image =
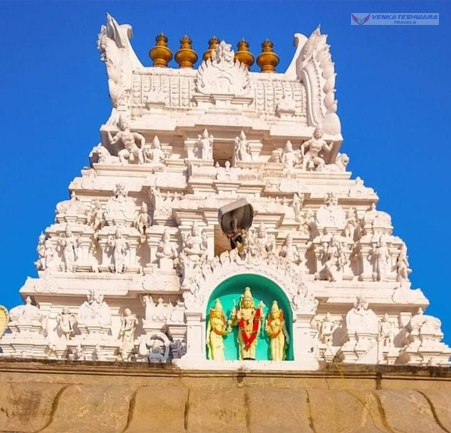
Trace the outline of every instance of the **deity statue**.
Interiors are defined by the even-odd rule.
[[[168,229],[166,229],[163,234],[162,239],[159,243],[155,256],[159,259],[167,259],[171,260],[176,259],[178,255],[177,250],[175,244],[171,243],[170,238],[170,233]]]
[[[46,250],[45,246],[46,236],[45,234],[41,233],[39,237],[37,249],[38,256],[38,260],[35,263],[37,270],[45,270],[46,268],[46,264],[45,260]]]
[[[56,253],[55,249],[51,240],[49,239],[48,239],[44,241],[45,253],[44,257],[45,263],[45,269],[53,269],[55,268],[54,257]]]
[[[255,307],[250,287],[246,287],[240,301],[239,307],[234,306],[231,317],[229,321],[229,325],[238,327],[239,359],[242,360],[255,360],[257,341],[257,337],[259,333],[261,324],[263,320],[263,310],[264,306],[262,301],[256,309]]]
[[[201,231],[196,222],[194,222],[191,231],[191,233],[184,237],[183,240],[184,246],[183,251],[188,259],[193,262],[197,263],[200,259],[205,257],[207,253],[208,243],[205,231]]]
[[[60,237],[59,244],[62,249],[63,267],[63,271],[68,272],[75,272],[75,265],[78,258],[78,250],[79,242],[77,238],[73,234],[69,224],[66,224],[65,235]]]
[[[302,233],[309,236],[309,239],[313,237],[316,231],[316,227],[315,220],[312,209],[307,209],[304,216],[301,220],[301,224],[299,229],[301,233]]]
[[[332,345],[333,334],[338,327],[337,323],[331,319],[331,316],[329,312],[327,312],[325,317],[323,321],[321,323],[319,329],[319,335],[320,341],[328,346]]]
[[[411,271],[410,267],[409,269],[409,264],[407,254],[407,248],[405,243],[403,243],[401,247],[400,253],[399,253],[396,264],[397,276],[397,281],[401,283],[406,281],[408,280],[408,276]]]
[[[139,164],[144,164],[143,150],[145,143],[145,138],[140,134],[136,132],[131,132],[127,121],[125,117],[121,116],[118,123],[119,133],[118,131],[114,137],[112,135],[108,130],[108,138],[110,142],[110,147],[119,147],[118,155],[121,163],[132,162],[137,159]],[[119,142],[121,146],[117,146]]]
[[[134,335],[136,327],[138,323],[138,319],[136,315],[132,313],[129,308],[125,308],[124,313],[122,317],[121,326],[119,334],[119,338],[121,339],[122,343],[120,347],[120,354],[121,358],[125,361],[129,359],[132,354],[134,350]]]
[[[378,242],[375,244],[370,252],[369,257],[373,262],[373,281],[386,281],[386,275],[390,270],[390,253],[383,236],[380,236]]]
[[[62,336],[65,340],[69,340],[74,333],[75,318],[73,314],[71,314],[68,307],[64,307],[62,313],[58,313],[56,320],[57,320],[58,328]]]
[[[96,232],[101,229],[104,223],[103,213],[103,209],[102,205],[99,200],[96,200],[93,204],[93,208],[89,211],[87,221],[88,219],[88,223],[92,229]]]
[[[110,235],[107,242],[108,247],[112,250],[113,261],[113,268],[115,273],[123,273],[124,269],[125,261],[126,254],[129,249],[129,245],[124,236],[122,230],[121,226],[117,226],[114,237]]]
[[[136,218],[134,224],[136,228],[141,234],[145,234],[147,229],[152,225],[151,219],[148,213],[148,208],[147,203],[143,202]]]
[[[234,158],[235,163],[243,161],[244,162],[248,162],[252,160],[251,149],[250,151],[250,146],[246,138],[246,134],[242,130],[240,135],[235,138]]]
[[[293,149],[292,143],[288,140],[282,153],[281,159],[283,164],[285,168],[290,169],[292,169],[298,164],[300,156],[298,150],[296,153]]]
[[[394,328],[393,324],[389,319],[387,312],[382,319],[379,324],[379,341],[381,341],[383,347],[393,348],[394,344]]]
[[[208,359],[213,360],[225,360],[224,351],[224,344],[223,339],[230,331],[223,309],[222,305],[219,299],[216,299],[214,307],[210,309],[209,315],[209,319],[207,327],[207,337]]]
[[[268,235],[265,226],[262,221],[255,231],[252,237],[249,238],[249,244],[251,249],[264,256],[273,251],[274,244],[274,240],[272,236]]]
[[[343,230],[346,224],[346,215],[342,207],[338,203],[338,198],[335,193],[331,192],[326,194],[324,201],[324,205],[320,206],[316,214],[316,222],[319,227],[329,227],[338,228]]]
[[[197,140],[198,152],[199,158],[205,160],[209,160],[213,159],[213,145],[214,137],[211,135],[209,135],[207,129],[205,129],[202,134],[203,135],[198,135],[198,142]]]
[[[369,304],[365,297],[359,296],[356,300],[352,309],[347,313],[346,318],[346,324],[347,330],[349,334],[370,333],[377,334],[379,327],[378,323],[378,319],[376,315],[373,310],[369,309]]]
[[[343,273],[344,267],[348,262],[348,259],[346,253],[345,246],[333,235],[329,242],[324,245],[324,251],[323,255],[326,259],[324,266],[324,269],[327,279],[332,282],[341,281]]]
[[[356,212],[354,208],[351,208],[347,211],[346,216],[346,223],[345,228],[343,233],[345,237],[354,240],[356,229],[358,224],[357,219]]]
[[[293,205],[295,217],[295,221],[297,222],[301,222],[301,211],[305,198],[305,194],[301,193],[300,194],[296,193],[294,193],[293,198]]]
[[[289,343],[289,336],[287,331],[283,311],[278,307],[278,302],[274,300],[269,314],[266,320],[265,330],[270,339],[270,345],[271,361],[283,361],[286,356],[286,350]]]
[[[165,156],[159,139],[158,136],[155,136],[150,147],[149,146],[145,146],[143,150],[144,154],[144,159],[146,163],[154,163],[159,164],[163,161]]]
[[[323,132],[318,128],[316,128],[313,134],[313,137],[301,145],[301,153],[303,157],[302,166],[303,170],[316,171],[321,171],[325,168],[325,163],[323,155],[324,152],[330,152],[333,146],[333,142],[327,143],[323,138]]]
[[[111,325],[111,313],[110,309],[108,305],[104,300],[103,294],[99,293],[94,290],[89,290],[87,295],[87,299],[79,308],[77,321],[79,325],[107,326]]]
[[[290,233],[286,236],[284,244],[281,249],[279,256],[283,257],[288,260],[296,264],[299,264],[302,260],[301,254],[298,248],[293,242],[293,238],[291,234]]]

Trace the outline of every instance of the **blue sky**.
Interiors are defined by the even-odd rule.
[[[96,48],[97,34],[108,11],[121,23],[131,23],[134,30],[133,46],[144,65],[150,65],[148,54],[158,33],[164,30],[173,53],[178,49],[180,37],[187,33],[192,39],[194,48],[200,56],[206,48],[208,40],[213,34],[234,44],[243,37],[247,39],[254,55],[259,55],[261,42],[267,37],[271,39],[281,60],[278,70],[284,72],[293,55],[293,34],[299,32],[309,35],[319,23],[323,32],[328,34],[337,73],[338,112],[342,121],[344,140],[342,150],[351,157],[349,169],[377,191],[380,197],[378,208],[391,214],[397,235],[407,242],[413,286],[421,288],[432,303],[427,312],[441,318],[447,342],[451,344],[451,223],[451,158],[449,130],[451,125],[451,46],[449,42],[451,5],[447,1],[390,2],[316,1],[148,2],[69,2],[0,2],[0,27],[2,31],[0,81],[1,154],[0,173],[3,190],[0,221],[2,230],[0,303],[9,308],[20,302],[18,291],[28,276],[35,276],[36,245],[39,233],[53,222],[56,203],[68,197],[68,184],[88,162],[89,151],[99,140],[99,127],[108,117],[110,109],[105,69]],[[440,12],[440,26],[350,26],[350,13],[372,11],[381,12]]]

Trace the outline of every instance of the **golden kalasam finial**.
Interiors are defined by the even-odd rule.
[[[206,61],[212,57],[212,52],[216,49],[220,42],[218,38],[216,36],[212,36],[208,42],[209,46],[209,48],[204,52],[203,56],[203,60]]]
[[[181,38],[180,43],[180,49],[175,55],[175,60],[179,65],[180,68],[192,68],[196,62],[198,58],[197,54],[192,48],[192,40],[186,35]]]
[[[246,66],[248,69],[253,65],[254,61],[254,57],[250,51],[249,50],[249,43],[243,38],[238,42],[237,46],[238,50],[235,54],[235,59],[236,59]]]
[[[153,62],[153,67],[166,67],[173,56],[171,51],[167,45],[168,39],[162,31],[156,38],[156,45],[149,51],[149,55]]]
[[[275,68],[278,64],[280,60],[277,54],[273,50],[273,43],[267,38],[262,44],[262,50],[261,54],[257,57],[257,64],[261,67],[261,72],[266,73],[275,73]]]

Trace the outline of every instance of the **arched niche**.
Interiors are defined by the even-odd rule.
[[[270,340],[265,331],[265,321],[269,313],[274,299],[278,302],[279,307],[283,312],[288,333],[290,338],[290,342],[287,347],[286,360],[293,360],[293,314],[289,299],[282,288],[272,280],[262,275],[253,273],[243,273],[235,275],[224,280],[216,286],[210,295],[205,313],[207,320],[204,324],[208,325],[209,310],[214,307],[215,300],[220,299],[227,319],[229,319],[233,308],[233,302],[238,305],[246,287],[250,287],[254,301],[254,305],[257,307],[261,300],[265,304],[264,313],[264,319],[257,337],[256,360],[270,360],[270,350],[269,348]],[[224,338],[225,356],[226,360],[239,360],[239,346],[237,341],[238,335],[238,327],[233,327],[233,331]]]

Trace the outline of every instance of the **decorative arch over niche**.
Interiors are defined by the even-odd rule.
[[[210,309],[214,307],[215,300],[220,299],[227,319],[229,318],[233,309],[233,301],[238,305],[246,287],[250,287],[256,307],[262,300],[264,304],[264,318],[257,337],[256,360],[270,360],[270,350],[269,346],[270,340],[265,331],[265,321],[270,311],[273,301],[276,300],[284,314],[287,330],[290,337],[290,343],[287,348],[286,360],[293,360],[293,313],[290,301],[283,289],[275,282],[269,278],[259,274],[253,273],[242,273],[230,277],[224,280],[213,289],[208,300],[205,312],[206,318],[205,325],[205,333],[208,322],[208,317]],[[226,360],[235,360],[239,359],[238,351],[239,349],[237,342],[238,334],[238,328],[234,326],[232,332],[224,338],[224,351]]]

